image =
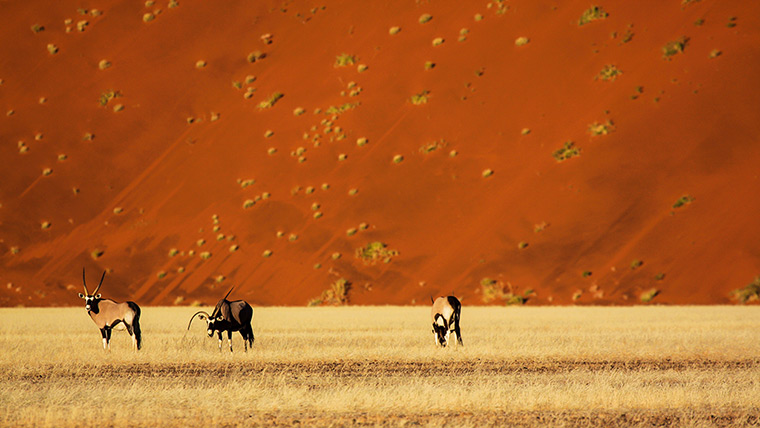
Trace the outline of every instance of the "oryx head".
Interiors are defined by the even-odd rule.
[[[194,318],[197,316],[202,320],[205,320],[207,324],[207,333],[209,337],[213,336],[215,329],[215,323],[223,321],[223,318],[221,314],[216,315],[215,317],[211,315],[204,311],[199,311],[192,316],[190,321],[188,325],[188,331]]]
[[[443,347],[447,345],[449,337],[449,327],[447,322],[443,315],[439,314],[436,314],[432,327],[432,331],[435,335],[436,343]]]
[[[83,267],[83,284],[85,293],[78,293],[79,297],[85,300],[85,309],[88,311],[92,311],[97,312],[97,300],[101,299],[101,294],[97,294],[103,282],[106,272],[104,271],[99,284],[93,293],[89,292],[86,285],[85,273],[85,269]]]

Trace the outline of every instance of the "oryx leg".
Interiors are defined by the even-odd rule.
[[[463,346],[462,338],[461,337],[461,333],[458,320],[457,321],[455,328],[455,332],[457,340],[457,342],[459,346]]]
[[[252,328],[249,324],[248,326],[246,326],[241,330],[241,334],[244,340],[245,349],[246,353],[249,347],[252,349],[253,345],[254,337],[253,333]]]
[[[104,350],[109,351],[110,351],[110,341],[112,329],[109,327],[105,327],[101,329],[101,333],[103,338],[103,342]]]
[[[107,329],[105,328],[101,328],[103,329],[100,329],[102,337],[104,351],[108,350],[109,343],[108,342],[108,338]]]
[[[247,352],[248,348],[248,334],[247,327],[245,327],[239,331],[243,339],[244,343],[244,351]]]
[[[227,333],[228,339],[228,343],[230,352],[233,352],[232,343],[231,341],[232,337],[232,330],[228,330]]]
[[[125,326],[129,335],[131,336],[132,340],[133,350],[137,351],[137,340],[135,334],[134,329],[132,325],[125,322]]]
[[[222,331],[219,331],[217,332],[219,344],[219,350],[221,353],[222,347]]]

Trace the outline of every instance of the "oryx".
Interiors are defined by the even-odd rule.
[[[250,345],[251,349],[255,340],[251,323],[254,313],[253,308],[246,302],[242,300],[232,301],[228,301],[227,298],[234,287],[232,287],[224,298],[217,303],[211,315],[204,311],[199,311],[192,316],[188,325],[188,331],[195,316],[200,315],[199,319],[206,320],[207,326],[207,333],[209,337],[213,337],[214,333],[217,333],[219,341],[219,348],[220,352],[222,348],[222,332],[227,331],[228,342],[230,351],[233,352],[231,340],[233,331],[239,331],[244,341],[246,353]]]
[[[443,347],[447,346],[450,333],[454,332],[457,338],[458,345],[463,345],[460,330],[461,302],[454,296],[440,297],[433,300],[431,295],[432,307],[431,312],[432,330],[436,345]]]
[[[134,350],[140,350],[142,345],[139,321],[141,312],[140,307],[135,303],[131,301],[122,303],[118,303],[110,299],[101,299],[101,295],[98,292],[103,282],[106,272],[104,271],[99,284],[93,293],[89,292],[86,285],[85,270],[83,267],[83,276],[84,294],[80,293],[78,294],[80,298],[85,299],[86,304],[85,308],[92,319],[101,332],[102,336],[104,350],[110,350],[110,340],[113,327],[122,322],[124,323],[128,332],[132,338]]]

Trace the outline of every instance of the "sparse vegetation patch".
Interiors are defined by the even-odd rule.
[[[318,306],[322,305],[337,306],[347,305],[349,302],[349,298],[348,294],[351,288],[351,283],[343,277],[330,284],[329,288],[323,291],[320,297],[313,299],[308,302],[308,306]]]
[[[598,80],[610,81],[614,81],[618,76],[624,74],[620,70],[616,68],[617,67],[613,65],[609,64],[604,66],[602,70],[599,73],[596,78]]]
[[[593,6],[588,9],[584,11],[579,20],[577,25],[582,26],[591,22],[598,20],[606,19],[610,15],[599,6]]]
[[[589,125],[588,129],[589,133],[593,136],[606,135],[614,131],[615,127],[612,121],[609,120],[604,123],[595,122]]]
[[[580,156],[580,148],[575,146],[574,142],[568,141],[564,143],[563,147],[553,152],[553,156],[558,162],[562,162],[573,157]]]
[[[656,288],[651,288],[641,293],[640,298],[641,302],[646,303],[651,302],[660,292],[661,291]]]
[[[400,255],[398,251],[393,249],[388,249],[387,245],[379,241],[375,241],[367,244],[365,247],[358,248],[355,252],[355,256],[367,263],[374,264],[381,260],[385,263],[389,263],[393,257]]]
[[[740,289],[735,290],[731,292],[731,297],[736,300],[742,303],[753,302],[760,300],[760,276],[757,276],[751,283],[744,287]]]
[[[424,154],[430,153],[443,148],[447,146],[447,144],[445,140],[438,140],[425,144],[420,147],[419,151]]]
[[[414,105],[419,105],[426,104],[428,100],[428,96],[430,92],[426,90],[425,90],[421,92],[421,93],[413,95],[410,99],[411,103]]]
[[[265,100],[260,102],[258,106],[260,110],[268,109],[274,106],[280,99],[284,97],[284,94],[283,94],[279,92],[275,92],[266,99]]]
[[[481,289],[482,301],[485,303],[489,303],[493,301],[499,301],[507,305],[522,305],[527,301],[526,296],[522,296],[514,293],[513,286],[508,281],[506,285],[503,282],[487,277],[482,279],[480,283]]]
[[[333,115],[336,114],[340,114],[350,110],[354,109],[360,105],[359,103],[346,103],[339,106],[330,106],[325,110],[325,114]]]
[[[116,98],[118,98],[122,96],[120,92],[117,90],[112,90],[112,89],[106,91],[102,93],[99,99],[99,103],[101,106],[105,106],[112,100]]]
[[[690,39],[685,36],[683,36],[677,40],[669,42],[664,45],[662,49],[663,53],[663,59],[669,60],[675,55],[684,52],[685,49]]]
[[[348,66],[353,65],[356,63],[357,58],[353,55],[345,53],[342,53],[336,57],[335,66],[336,67],[344,67]]]
[[[685,195],[681,197],[671,206],[675,209],[680,208],[691,203],[696,199],[690,195]]]
[[[248,54],[247,58],[247,62],[254,63],[263,59],[266,57],[266,54],[260,51],[256,50]]]

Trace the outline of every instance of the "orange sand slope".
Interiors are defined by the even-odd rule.
[[[355,304],[427,304],[430,295],[454,293],[467,305],[527,299],[529,304],[633,304],[653,297],[652,303],[699,304],[731,302],[729,294],[760,276],[760,140],[760,3],[670,0],[651,6],[600,0],[594,19],[578,25],[590,3],[521,1],[226,2],[192,0],[0,2],[0,80],[2,181],[0,185],[0,305],[78,305],[82,265],[94,284],[104,268],[110,272],[101,291],[108,297],[148,304],[212,303],[234,284],[234,296],[259,305],[304,305],[341,277],[349,282],[348,302]],[[375,241],[394,251],[371,262],[357,257],[357,250]]]

